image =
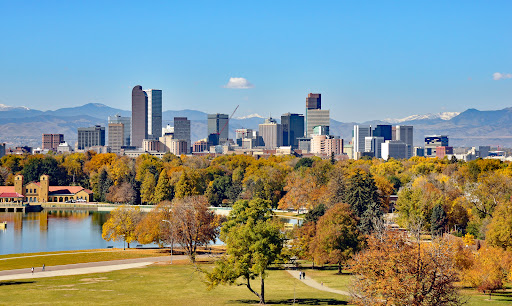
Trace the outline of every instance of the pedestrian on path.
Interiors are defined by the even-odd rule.
[[[31,268],[31,272],[33,275],[34,271],[34,267]]]
[[[302,278],[305,279],[306,275],[305,277],[305,272],[302,272]]]
[[[302,279],[302,271],[299,271],[299,279]]]
[[[45,271],[45,264],[43,264],[42,267],[42,271]]]

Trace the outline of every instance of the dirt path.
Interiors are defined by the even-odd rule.
[[[301,281],[305,284],[311,287],[319,290],[338,294],[343,295],[349,296],[351,295],[349,292],[330,288],[321,284],[307,276],[306,277],[305,279],[300,279],[299,276],[299,271],[297,270],[285,270],[297,279]]]
[[[108,272],[118,270],[143,267],[158,262],[163,262],[170,261],[170,256],[159,256],[157,257],[153,257],[129,259],[95,262],[52,266],[47,266],[44,272],[41,267],[36,267],[34,273],[32,273],[30,268],[12,270],[0,271],[0,281],[40,278],[49,277],[73,275]],[[180,260],[189,258],[185,255],[174,255],[172,260]]]

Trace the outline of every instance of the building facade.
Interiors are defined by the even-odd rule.
[[[214,134],[218,134],[218,142],[221,144],[227,141],[229,136],[229,116],[226,114],[222,114],[216,113],[218,114],[208,114],[208,135]]]
[[[123,123],[109,123],[108,126],[108,145],[111,149],[111,152],[119,154],[121,151],[121,147],[125,146],[125,136],[124,132],[125,128]]]
[[[142,86],[138,85],[133,88],[132,93],[131,135],[131,145],[141,149],[143,140],[148,138],[148,98],[146,94],[142,89]]]
[[[91,147],[98,146],[105,146],[105,127],[99,126],[101,125],[97,125],[93,127],[83,128],[78,128],[78,133],[77,150],[86,150]]]
[[[60,143],[64,142],[64,135],[62,134],[42,134],[42,149],[45,150],[51,150],[56,152],[58,147]]]
[[[399,159],[403,159],[407,158],[407,146],[404,142],[397,140],[388,140],[381,144],[381,150],[382,158],[386,160],[390,158]]]
[[[373,129],[372,134],[372,136],[379,137],[383,137],[385,142],[386,140],[397,140],[392,138],[394,137],[391,135],[393,135],[392,130],[393,130],[391,125],[378,125]]]
[[[262,138],[264,148],[269,149],[274,149],[283,145],[283,140],[282,125],[278,124],[276,120],[272,118],[265,119],[265,123],[259,125],[259,134]]]
[[[304,116],[300,114],[290,113],[286,113],[281,116],[281,123],[283,131],[283,146],[290,146],[293,148],[298,148],[298,138],[304,137]]]
[[[395,140],[401,141],[405,143],[407,146],[406,148],[407,152],[407,157],[405,158],[409,158],[413,156],[413,147],[414,149],[413,140],[413,126],[397,125],[396,128],[396,136]]]
[[[174,120],[174,139],[183,140],[187,142],[187,148],[188,148],[184,154],[187,154],[191,152],[191,124],[190,120],[187,119],[187,117],[175,117]]]
[[[158,139],[162,134],[162,90],[154,89],[148,89],[144,91],[147,98],[148,124],[147,129],[147,138],[154,139]]]
[[[449,141],[448,136],[444,135],[428,135],[430,136],[425,136],[425,147],[424,145],[425,152],[425,156],[430,157],[436,157],[436,153],[437,147],[441,147],[441,146],[445,147],[449,145]]]
[[[382,158],[381,147],[383,142],[384,143],[385,142],[384,137],[368,136],[366,137],[365,138],[365,152],[369,152],[373,153],[373,156],[377,158]]]
[[[124,137],[123,142],[123,146],[130,146],[131,144],[131,117],[124,117],[119,115],[115,115],[113,116],[109,116],[108,119],[108,124],[123,124],[123,133]]]
[[[365,152],[365,138],[368,137],[372,136],[372,130],[371,126],[355,125],[354,124],[353,137],[353,145],[354,158],[358,157],[357,156],[357,153],[360,153]]]
[[[306,130],[306,137],[311,137],[309,136],[313,135],[313,131],[314,127],[319,126],[330,126],[330,111],[328,110],[314,109],[307,109],[306,112],[307,117]]]
[[[311,139],[310,153],[316,154],[329,155],[333,154],[338,155],[343,154],[343,140],[339,138],[333,136],[325,135],[313,135]]]

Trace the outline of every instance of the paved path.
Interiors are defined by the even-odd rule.
[[[305,284],[311,287],[319,290],[338,294],[343,295],[349,296],[351,295],[349,292],[335,289],[324,286],[316,281],[307,276],[306,277],[305,279],[300,279],[299,276],[299,270],[285,270],[297,279],[299,279]]]
[[[95,262],[73,264],[53,266],[46,266],[45,271],[42,271],[42,267],[35,267],[35,272],[32,274],[30,268],[12,270],[0,271],[0,281],[28,279],[61,276],[108,272],[118,270],[142,267],[158,262],[163,262],[170,261],[170,256],[159,256],[157,257],[151,257],[131,259],[118,260]],[[189,258],[185,255],[174,255],[172,260],[179,260]]]

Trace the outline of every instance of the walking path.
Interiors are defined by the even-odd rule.
[[[300,271],[298,270],[285,270],[297,279],[301,280],[306,285],[319,290],[338,294],[343,295],[349,296],[351,295],[349,292],[335,289],[324,286],[313,279],[307,276],[303,279],[299,278],[299,275]]]
[[[30,268],[12,270],[0,271],[0,281],[38,278],[73,275],[108,272],[118,270],[142,267],[158,262],[163,262],[170,261],[170,256],[161,256],[157,257],[153,257],[130,259],[95,262],[52,266],[46,266],[44,271],[42,271],[42,267],[36,267],[33,274]],[[180,260],[189,258],[185,255],[174,255],[172,260]]]
[[[21,258],[41,257],[48,256],[54,256],[76,254],[93,253],[112,252],[111,250],[98,250],[96,251],[78,251],[68,252],[54,253],[38,254],[22,256],[14,257],[10,257],[0,258],[0,260],[20,259]]]

